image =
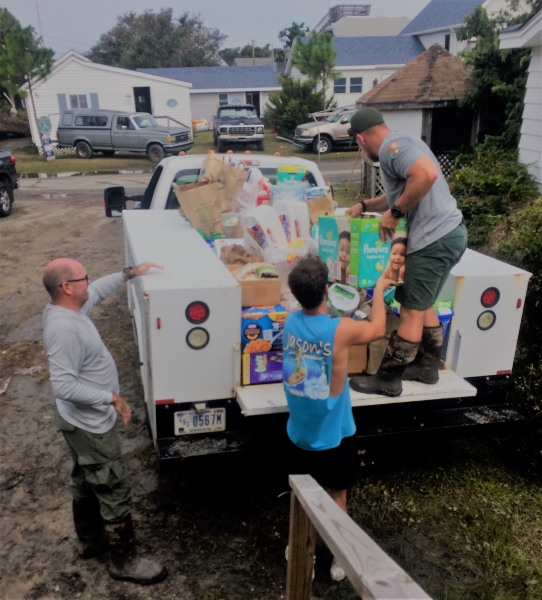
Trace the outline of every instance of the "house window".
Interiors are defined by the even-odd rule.
[[[445,50],[449,51],[450,49],[450,34],[446,34],[448,35],[445,35],[445,42],[444,44]]]
[[[346,78],[339,78],[341,79],[337,79],[334,83],[334,93],[337,94],[342,94],[346,93]]]
[[[227,105],[228,103],[228,94],[226,93],[219,93],[219,105]]]
[[[350,79],[350,93],[361,93],[362,91],[362,78],[360,77],[353,77],[351,78]]]
[[[83,94],[79,95],[71,95],[69,96],[70,100],[70,107],[73,108],[88,108],[87,96]]]

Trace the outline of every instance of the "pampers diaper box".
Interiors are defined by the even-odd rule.
[[[318,250],[319,256],[328,268],[330,281],[341,283],[348,283],[348,278],[350,271],[350,226],[351,218],[348,216],[322,216],[318,218]]]
[[[395,263],[391,264],[390,260],[392,241],[384,242],[380,239],[379,230],[380,218],[357,218],[350,221],[351,246],[350,271],[348,285],[359,288],[373,288],[379,278],[385,270],[389,269],[391,273],[397,271],[399,267]],[[402,251],[402,259],[404,265],[404,254],[406,250],[406,240],[408,232],[406,219],[400,219],[393,238],[405,241]]]

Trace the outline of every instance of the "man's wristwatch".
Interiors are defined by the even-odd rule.
[[[405,216],[406,213],[403,213],[398,207],[394,206],[395,207],[392,207],[390,211],[393,217],[397,219],[399,219]]]
[[[132,273],[133,266],[129,266],[123,269],[123,271],[126,277],[126,280],[130,280],[136,277],[137,276]]]

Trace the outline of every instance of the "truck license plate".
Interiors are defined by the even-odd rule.
[[[174,419],[175,435],[186,435],[196,433],[201,433],[221,431],[225,431],[226,421],[225,407],[208,409],[202,412],[198,412],[194,410],[182,411],[174,413]]]

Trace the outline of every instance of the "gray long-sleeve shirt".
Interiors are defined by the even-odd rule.
[[[72,425],[90,432],[100,434],[110,430],[115,423],[117,413],[112,404],[113,393],[119,393],[119,383],[117,369],[112,356],[105,346],[95,326],[88,315],[94,306],[124,283],[123,273],[115,273],[94,281],[89,287],[89,299],[79,312],[51,304],[47,305],[43,313],[43,333],[44,347],[49,363],[51,383],[60,415]]]

